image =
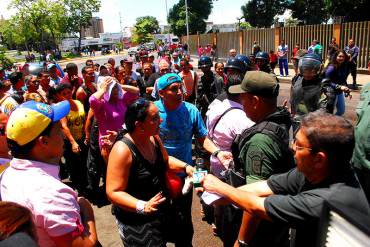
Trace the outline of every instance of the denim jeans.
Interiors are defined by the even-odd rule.
[[[335,115],[340,116],[344,114],[345,112],[345,100],[344,93],[339,93],[341,94],[337,94],[336,99],[336,106],[337,110],[335,114]]]
[[[282,76],[284,75],[283,71],[283,67],[285,70],[285,75],[287,76],[289,74],[288,69],[288,60],[285,58],[282,58],[278,59],[280,74]]]

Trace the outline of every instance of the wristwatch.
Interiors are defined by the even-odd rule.
[[[212,153],[212,156],[217,157],[218,153],[222,151],[219,149],[215,151]]]

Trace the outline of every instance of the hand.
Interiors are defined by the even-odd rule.
[[[94,218],[94,213],[91,205],[89,201],[83,197],[79,197],[78,196],[77,201],[80,207],[80,211],[81,217],[82,218],[87,221],[95,219]]]
[[[105,92],[107,92],[108,89],[110,84],[113,82],[113,78],[109,76],[106,76],[100,86],[100,90],[101,89]]]
[[[193,172],[195,171],[195,168],[189,165],[187,165],[185,171],[188,176],[191,177],[193,176]]]
[[[226,169],[232,160],[233,162],[233,156],[231,152],[227,151],[220,151],[217,155],[217,157],[224,167],[225,165]]]
[[[72,84],[75,88],[77,86],[78,88],[78,79],[79,79],[78,75],[72,75],[70,79],[72,83]]]
[[[165,201],[166,199],[167,198],[163,197],[162,192],[160,192],[157,194],[146,203],[144,209],[145,214],[150,214],[155,212],[159,209],[157,209],[158,205],[159,205]]]
[[[111,148],[113,145],[118,134],[116,131],[107,130],[106,133],[107,133],[106,135],[102,135],[101,138],[102,146],[107,146],[105,147]]]
[[[223,184],[223,182],[216,177],[210,174],[207,174],[203,180],[201,182],[202,186],[206,192],[207,191],[213,193],[220,193],[218,192],[222,190],[219,188],[221,188]]]
[[[89,144],[90,138],[89,137],[85,137],[84,143],[87,147]]]
[[[73,142],[72,145],[72,149],[73,153],[79,153],[81,150],[77,142]]]

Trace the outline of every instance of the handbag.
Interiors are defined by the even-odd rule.
[[[178,175],[177,177],[177,173],[168,169],[169,165],[168,166],[169,158],[168,154],[161,141],[159,136],[155,134],[154,138],[159,146],[162,154],[164,162],[167,168],[165,176],[165,180],[168,191],[171,198],[176,198],[182,194],[183,180]]]
[[[246,184],[246,179],[244,175],[239,171],[235,169],[235,166],[233,161],[231,161],[229,165],[229,168],[221,173],[221,174],[224,178],[226,183],[227,183],[234,187],[238,187]]]

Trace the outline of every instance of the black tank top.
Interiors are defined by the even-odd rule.
[[[132,141],[126,137],[123,136],[120,140],[126,144],[130,150],[132,155],[132,163],[130,170],[127,187],[125,192],[138,199],[145,201],[149,200],[158,193],[162,191],[167,200],[158,208],[158,213],[151,215],[142,215],[124,210],[117,206],[113,205],[113,213],[122,223],[131,224],[141,223],[153,220],[153,217],[157,218],[159,214],[163,212],[168,206],[168,202],[169,198],[165,180],[166,166],[159,145],[156,140],[156,149],[157,157],[155,163],[152,164],[144,158]]]

